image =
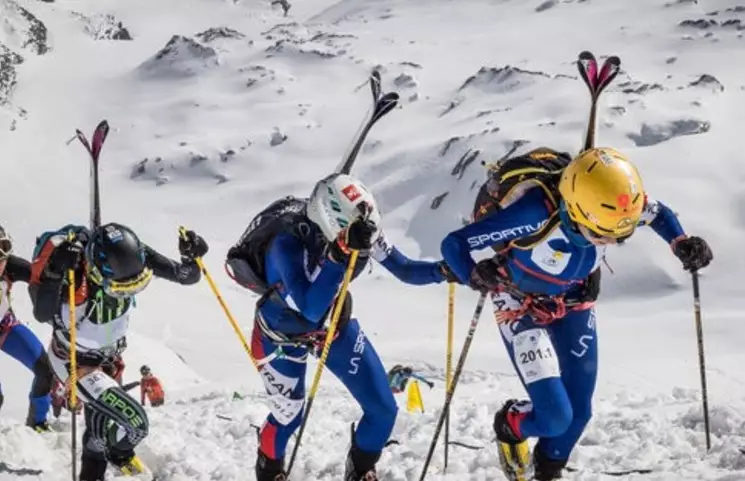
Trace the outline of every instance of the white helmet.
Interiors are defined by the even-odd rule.
[[[334,241],[342,230],[360,216],[361,212],[358,206],[364,203],[368,204],[369,220],[377,226],[380,225],[381,217],[376,201],[367,188],[359,181],[346,174],[332,174],[317,183],[309,199],[307,209],[307,216],[315,224],[319,226],[327,240]]]

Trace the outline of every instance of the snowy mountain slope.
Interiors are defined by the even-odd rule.
[[[284,18],[266,2],[205,0],[63,2],[17,2],[46,25],[50,52],[19,64],[11,104],[28,112],[10,131],[10,119],[0,132],[8,202],[1,221],[26,256],[40,231],[87,218],[87,163],[79,144],[64,145],[78,126],[88,133],[102,117],[113,125],[102,160],[103,216],[130,224],[155,248],[175,257],[177,226],[182,223],[203,232],[212,247],[206,262],[238,320],[249,332],[254,298],[222,274],[222,257],[258,209],[282,194],[307,195],[316,180],[335,167],[369,105],[365,80],[371,68],[381,66],[386,89],[399,91],[403,105],[375,127],[355,172],[373,189],[385,214],[384,228],[405,253],[437,259],[441,236],[460,225],[485,174],[479,162],[497,159],[522,140],[521,151],[542,144],[577,151],[583,134],[588,97],[572,63],[580,49],[622,56],[624,71],[601,101],[599,142],[619,148],[637,161],[651,195],[672,204],[689,230],[707,238],[715,250],[715,262],[701,277],[714,448],[704,459],[690,281],[666,246],[648,232],[607,256],[616,274],[605,273],[599,316],[601,365],[594,419],[572,462],[588,468],[573,479],[609,479],[597,471],[646,468],[657,471],[643,479],[705,479],[729,481],[743,477],[745,378],[739,370],[745,333],[739,325],[744,222],[742,181],[745,177],[737,144],[745,85],[739,71],[745,57],[740,24],[745,18],[736,1],[647,1],[634,6],[608,0],[585,2],[542,2],[490,1],[311,0],[297,3]],[[266,412],[257,377],[206,284],[187,289],[156,281],[139,299],[128,350],[126,381],[135,380],[140,363],[150,363],[175,403],[155,411],[145,456],[165,480],[250,478],[256,445],[252,424],[259,424]],[[380,464],[384,479],[417,479],[443,396],[446,287],[402,287],[379,267],[353,285],[357,314],[387,366],[407,362],[435,378],[436,389],[424,391],[425,415],[401,414],[393,436],[403,444],[387,449]],[[506,398],[523,395],[493,324],[485,314],[453,405],[452,438],[482,446],[490,443],[492,413]],[[62,479],[69,468],[65,435],[33,436],[20,427],[30,376],[4,355],[0,367],[6,400],[1,428],[7,437],[0,458],[14,468],[39,467],[45,473],[19,476],[0,470],[0,479]],[[332,376],[325,375],[293,479],[338,479],[350,425],[360,413]],[[432,479],[498,479],[494,449],[472,451],[453,447],[450,475],[440,477],[441,448],[430,471]],[[458,289],[456,347],[458,352],[476,296]],[[132,41],[96,38],[97,22],[127,28]],[[30,307],[23,288],[17,290],[17,312],[30,321]],[[234,389],[250,396],[231,403]],[[32,324],[45,341],[49,330]]]

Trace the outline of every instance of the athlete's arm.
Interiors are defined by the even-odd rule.
[[[201,272],[198,266],[194,260],[188,260],[184,258],[184,262],[180,263],[163,255],[146,245],[145,248],[145,261],[147,266],[152,269],[154,276],[184,285],[196,284],[201,279]]]
[[[302,314],[305,318],[314,323],[318,322],[322,319],[336,295],[343,278],[346,266],[324,258],[313,272],[305,273],[305,267],[306,263],[303,246],[294,236],[287,234],[279,234],[271,243],[267,253],[266,265],[268,271],[273,271],[277,273],[280,283],[278,292],[289,306]]]
[[[371,257],[381,264],[398,279],[408,284],[421,285],[443,282],[444,278],[437,263],[410,259],[402,253],[393,245],[389,245],[382,229],[371,249]]]
[[[685,232],[676,215],[670,208],[661,202],[652,199],[647,197],[641,219],[640,220],[640,225],[645,225],[650,227],[662,238],[671,245],[678,239],[685,237]]]
[[[468,283],[470,276],[475,264],[470,252],[487,248],[497,243],[508,242],[533,234],[540,229],[549,217],[549,210],[544,204],[544,196],[540,189],[532,189],[519,200],[505,209],[496,211],[492,214],[447,235],[441,243],[441,252],[446,263],[463,283]]]
[[[31,276],[31,264],[26,260],[20,257],[11,254],[8,258],[5,270],[5,274],[8,278],[10,282],[30,282]]]

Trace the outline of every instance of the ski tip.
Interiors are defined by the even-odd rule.
[[[582,60],[589,59],[595,59],[595,57],[593,53],[587,50],[583,50],[585,51],[581,51],[578,55],[578,58]]]

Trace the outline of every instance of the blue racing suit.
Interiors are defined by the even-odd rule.
[[[538,447],[547,458],[558,460],[567,459],[591,417],[591,401],[596,381],[598,354],[595,315],[591,305],[580,305],[562,317],[546,324],[527,314],[510,323],[500,323],[501,335],[513,363],[530,398],[530,403],[509,423],[512,429],[520,438],[539,437]],[[469,252],[487,248],[498,242],[508,242],[534,234],[544,227],[552,225],[535,244],[529,247],[511,248],[505,252],[503,271],[506,278],[518,291],[527,294],[573,297],[579,296],[583,282],[600,264],[606,247],[592,245],[574,228],[562,202],[557,212],[550,211],[543,189],[534,188],[527,191],[523,197],[507,207],[449,234],[442,242],[441,249],[445,261],[463,283],[467,283],[475,264]],[[685,234],[674,213],[662,203],[647,198],[640,224],[649,226],[670,244]],[[497,322],[511,311],[519,312],[520,302],[507,292],[491,293]],[[559,215],[558,222],[550,223],[553,215]]]
[[[283,459],[290,436],[300,425],[304,403],[306,363],[309,352],[319,354],[322,342],[315,349],[307,343],[309,333],[317,335],[319,340],[325,336],[324,324],[343,279],[346,266],[332,261],[324,255],[325,239],[315,226],[309,223],[310,229],[301,229],[304,235],[281,232],[272,240],[265,258],[266,277],[275,292],[259,303],[252,339],[252,350],[269,395],[271,412],[260,432],[260,451],[270,459]],[[339,325],[339,333],[331,345],[325,366],[342,382],[362,408],[363,414],[354,434],[354,444],[363,452],[380,453],[390,435],[397,415],[397,406],[387,380],[387,374],[377,353],[355,318],[351,318],[351,298],[349,292]],[[437,263],[410,260],[394,247],[388,245],[382,231],[368,255],[360,255],[354,275],[361,273],[371,257],[405,283],[421,285],[445,281]]]
[[[34,379],[29,396],[30,401],[28,415],[26,422],[28,426],[35,427],[45,424],[51,403],[50,393],[53,377],[46,352],[36,335],[27,327],[18,321],[10,304],[10,293],[14,282],[29,282],[31,274],[30,264],[24,259],[11,255],[0,278],[0,349],[23,364],[27,368],[34,373]]]

